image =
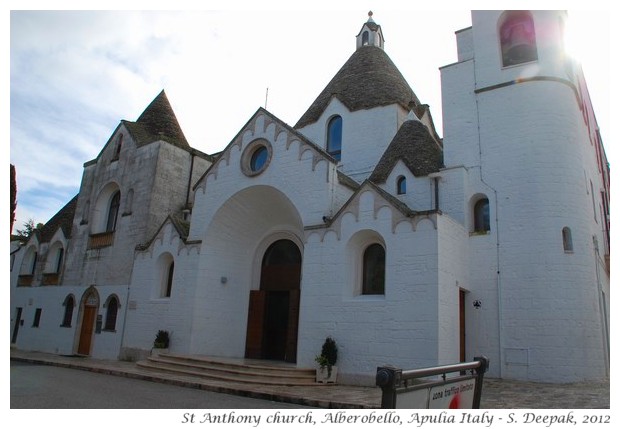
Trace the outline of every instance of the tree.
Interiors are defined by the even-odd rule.
[[[16,230],[16,235],[18,238],[27,240],[35,231],[35,230],[39,230],[45,225],[41,223],[39,223],[35,225],[35,223],[33,219],[29,219],[28,221],[24,223],[24,229],[20,229]]]
[[[17,192],[16,177],[16,172],[14,164],[10,164],[10,233],[12,233],[12,230],[15,219],[15,214],[17,202],[16,197]]]

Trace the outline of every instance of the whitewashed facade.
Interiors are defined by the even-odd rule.
[[[355,52],[293,128],[260,107],[222,152],[212,157],[190,148],[162,91],[136,122],[122,121],[98,157],[86,164],[80,194],[39,232],[11,254],[11,335],[16,347],[47,352],[135,360],[148,356],[158,329],[170,331],[172,353],[283,360],[310,368],[326,336],[334,337],[339,347],[339,378],[342,383],[373,384],[377,366],[422,367],[488,356],[491,377],[558,382],[604,379],[609,372],[609,169],[581,70],[561,50],[563,12],[543,11],[521,12],[472,12],[472,27],[457,32],[458,61],[441,68],[444,138],[438,138],[428,107],[420,102],[384,51],[382,29],[370,17],[356,37]]]

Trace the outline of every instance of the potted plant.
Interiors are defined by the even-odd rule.
[[[167,352],[169,347],[170,337],[169,332],[165,330],[159,330],[156,335],[153,345],[152,354],[157,355]]]
[[[335,340],[331,337],[327,337],[322,347],[321,353],[315,357],[315,360],[319,366],[316,372],[316,381],[322,383],[335,383],[337,376],[337,368],[335,365],[337,361],[338,351]]]

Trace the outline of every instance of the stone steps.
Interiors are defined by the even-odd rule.
[[[233,359],[167,354],[161,354],[157,356],[151,356],[145,360],[135,363],[139,368],[148,370],[221,381],[253,384],[291,386],[311,386],[321,385],[315,382],[315,369],[300,369],[291,364],[280,362],[263,361],[240,359]]]

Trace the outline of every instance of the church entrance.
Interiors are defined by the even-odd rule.
[[[265,252],[262,260],[260,276],[260,289],[250,291],[250,298],[246,339],[246,358],[280,360],[296,363],[301,267],[301,253],[297,245],[292,240],[282,239],[271,244]]]
[[[91,344],[93,336],[99,303],[98,295],[95,290],[92,289],[86,293],[82,301],[82,315],[81,326],[79,330],[79,337],[77,350],[77,354],[82,355],[90,355],[91,348]]]

